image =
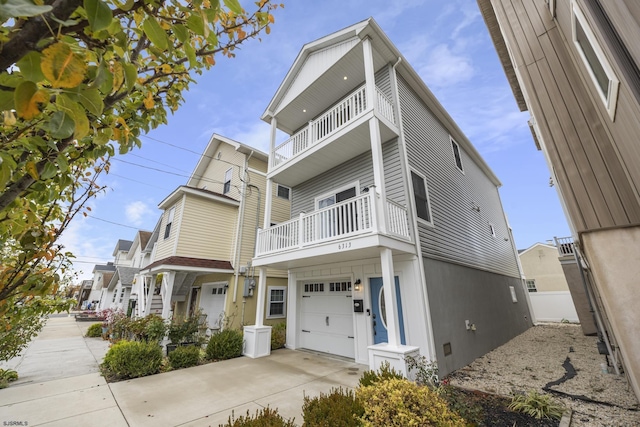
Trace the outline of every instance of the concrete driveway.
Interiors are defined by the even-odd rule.
[[[21,356],[1,365],[18,371],[21,379],[0,392],[0,418],[5,424],[12,421],[31,426],[42,425],[52,426],[89,425],[96,426],[216,426],[227,421],[232,412],[237,416],[265,407],[277,408],[285,418],[295,418],[296,424],[302,425],[301,409],[304,395],[313,396],[337,387],[355,387],[367,366],[311,353],[284,349],[273,352],[271,356],[259,359],[239,358],[127,381],[108,384],[98,372],[98,365],[108,349],[108,343],[98,338],[82,338],[90,323],[75,322],[74,317],[52,317],[38,337]]]

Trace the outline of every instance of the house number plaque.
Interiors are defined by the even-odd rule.
[[[338,250],[343,250],[351,248],[351,242],[343,242],[338,244]]]

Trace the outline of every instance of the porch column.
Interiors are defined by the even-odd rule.
[[[370,140],[371,146],[374,177],[374,184],[380,200],[376,205],[376,212],[378,215],[378,223],[379,229],[382,233],[386,233],[387,229],[387,216],[386,192],[384,176],[384,164],[381,144],[380,127],[378,119],[374,116],[369,122]],[[363,46],[367,108],[375,108],[375,73],[373,59],[373,52],[370,39],[368,37],[363,40]]]
[[[144,308],[143,317],[149,315],[153,298],[153,294],[155,290],[155,283],[154,276],[143,275],[145,289],[143,290],[147,293],[142,297],[145,298],[145,304]]]
[[[274,161],[275,157],[276,136],[277,132],[277,120],[275,117],[271,117],[270,144],[268,171],[274,166],[272,162]]]
[[[264,305],[265,307],[266,284],[266,279],[267,273],[265,267],[259,267],[259,277],[257,287],[258,294],[256,312],[256,319],[255,326],[259,327],[263,326],[264,316],[265,312]]]
[[[395,283],[393,261],[392,251],[388,248],[381,248],[380,251],[381,264],[382,268],[383,289],[385,301],[387,330],[388,336],[388,344],[393,347],[398,347],[401,345],[399,325],[397,298]]]
[[[253,358],[268,356],[270,354],[271,336],[271,326],[263,325],[265,309],[266,282],[267,272],[266,267],[259,267],[259,281],[257,285],[258,295],[256,313],[256,321],[255,325],[247,326],[243,328],[244,333],[243,340],[243,355]]]
[[[162,312],[162,317],[168,320],[171,306],[171,301],[173,290],[174,283],[175,279],[175,272],[174,271],[163,273],[162,287],[161,292],[163,305]]]

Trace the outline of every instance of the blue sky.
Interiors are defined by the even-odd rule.
[[[275,11],[275,22],[270,35],[248,42],[233,59],[218,57],[215,67],[197,78],[198,82],[185,95],[186,101],[178,112],[169,116],[167,125],[159,127],[143,138],[143,147],[113,159],[110,174],[101,180],[109,189],[91,203],[91,216],[77,219],[63,234],[62,243],[77,256],[75,266],[81,278],[89,278],[94,264],[112,260],[112,253],[118,239],[134,240],[136,229],[153,230],[161,212],[156,205],[178,186],[185,184],[212,134],[217,133],[268,152],[270,126],[259,119],[304,44],[372,16],[418,73],[503,183],[500,191],[504,208],[512,226],[517,247],[523,250],[535,243],[570,234],[555,189],[549,186],[550,175],[542,154],[536,149],[527,124],[529,112],[519,112],[475,0],[431,1],[406,0],[397,2],[374,0],[285,1],[285,8]],[[249,9],[253,3],[243,0],[242,4]]]

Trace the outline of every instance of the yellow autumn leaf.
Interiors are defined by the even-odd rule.
[[[41,104],[45,104],[48,100],[47,93],[43,90],[38,88],[36,84],[30,81],[24,81],[16,87],[14,95],[14,101],[17,115],[25,120],[29,120],[37,117],[40,113]]]
[[[28,173],[33,179],[38,180],[39,176],[35,162],[31,161],[27,162],[25,166],[26,170]]]
[[[154,107],[155,103],[153,99],[153,96],[151,92],[148,92],[144,100],[143,101],[144,104],[146,109],[151,109]]]
[[[163,64],[158,68],[162,71],[160,72],[167,74],[171,73],[172,69],[170,65],[168,64]]]
[[[67,44],[60,42],[52,45],[42,51],[41,70],[53,87],[64,88],[72,88],[77,86],[84,80],[87,69],[87,65],[83,57],[73,52]]]
[[[110,70],[113,76],[113,88],[112,93],[117,92],[121,88],[124,83],[125,79],[124,71],[122,63],[115,61],[110,64]]]
[[[215,64],[215,60],[213,56],[206,56],[205,59],[208,64],[212,66],[216,65]]]
[[[271,14],[269,14],[268,16],[268,20],[272,25],[275,21],[274,16]]]

